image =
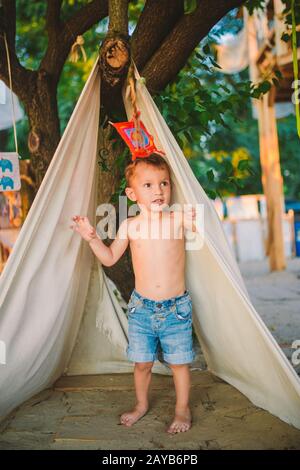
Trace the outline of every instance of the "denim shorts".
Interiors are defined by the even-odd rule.
[[[126,351],[128,360],[136,362],[151,362],[158,359],[158,354],[162,351],[164,362],[171,364],[183,364],[190,363],[195,359],[195,354],[193,349],[192,328],[192,301],[188,289],[184,294],[164,300],[157,301],[144,297],[134,289],[132,293],[127,306],[128,318],[128,329],[129,343]]]

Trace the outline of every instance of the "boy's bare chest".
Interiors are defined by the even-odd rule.
[[[165,262],[170,264],[170,260],[177,260],[184,255],[185,241],[182,226],[171,221],[171,223],[152,224],[150,227],[141,226],[136,230],[135,237],[130,238],[130,247],[132,255],[135,260],[147,260],[147,262],[159,263],[161,264]]]
[[[150,223],[140,222],[136,222],[132,224],[130,228],[129,239],[131,244],[136,244],[141,247],[142,246],[156,245],[160,243],[166,246],[169,244],[171,246],[184,239],[184,231],[182,225],[175,220],[171,218],[167,218],[159,221],[151,221]]]

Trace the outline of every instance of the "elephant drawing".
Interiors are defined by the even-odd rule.
[[[7,187],[11,187],[9,188],[14,189],[14,180],[7,176],[2,176],[4,177],[0,178],[0,185],[2,185],[4,190],[6,190]]]
[[[3,158],[1,159],[0,160],[0,168],[1,168],[3,173],[7,170],[8,170],[12,172],[13,170],[13,165],[11,161],[7,159]]]

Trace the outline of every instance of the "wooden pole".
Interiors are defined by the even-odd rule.
[[[271,271],[286,269],[286,262],[284,250],[284,245],[282,219],[282,215],[284,211],[283,188],[283,181],[280,166],[280,160],[278,139],[274,101],[274,88],[258,101],[254,100],[253,104],[256,108],[258,113],[259,140],[260,152],[260,159],[262,171],[262,182],[267,208],[268,235],[266,245],[266,255],[269,256],[269,265]],[[248,39],[249,68],[251,80],[255,83],[259,82],[260,78],[260,72],[257,66],[257,59],[259,51],[257,40],[257,34],[254,19],[244,8],[244,19],[247,25]]]
[[[266,246],[266,255],[269,256],[269,265],[271,271],[278,271],[286,269],[286,261],[284,249],[283,226],[282,216],[284,211],[283,184],[283,179],[281,174],[279,148],[276,121],[274,101],[273,97],[274,91],[272,90],[261,98],[259,105],[259,135],[260,157],[262,172],[262,181],[264,192],[266,198],[268,227],[268,234]]]

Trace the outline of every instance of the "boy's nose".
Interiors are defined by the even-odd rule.
[[[163,194],[163,191],[161,187],[157,187],[154,192],[155,195],[159,195]]]

